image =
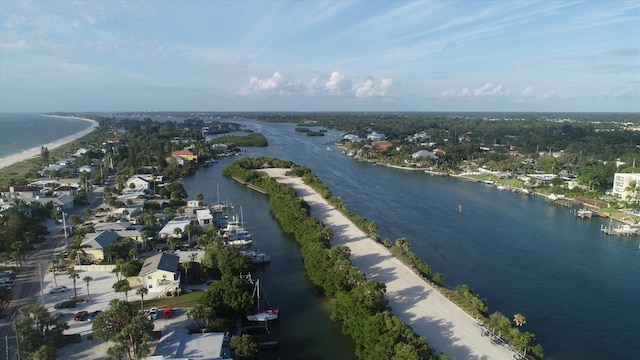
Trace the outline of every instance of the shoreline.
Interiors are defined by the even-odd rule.
[[[99,127],[99,123],[97,121],[90,119],[72,116],[46,115],[40,115],[45,117],[62,118],[81,120],[89,122],[93,125],[92,126],[84,130],[46,144],[41,145],[48,148],[50,151],[87,135],[95,130]],[[2,169],[20,162],[36,157],[40,155],[41,147],[34,147],[19,153],[0,158],[0,169]]]
[[[491,344],[490,337],[482,336],[481,328],[476,320],[417,275],[413,270],[396,258],[382,245],[371,239],[339,211],[332,206],[313,189],[303,182],[301,178],[284,175],[287,169],[259,169],[274,179],[295,189],[298,197],[305,201],[310,207],[311,215],[333,230],[332,247],[347,246],[351,251],[351,263],[364,272],[367,278],[385,284],[387,291],[385,295],[393,312],[399,319],[412,328],[415,333],[425,338],[430,347],[449,356],[460,359],[472,358],[509,359],[513,358],[513,353],[509,348]]]

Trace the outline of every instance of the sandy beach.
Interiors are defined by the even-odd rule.
[[[513,353],[507,346],[493,345],[488,337],[482,336],[480,327],[474,319],[424,281],[410,269],[389,253],[386,248],[370,239],[341,213],[337,210],[298,177],[285,176],[286,169],[265,169],[264,171],[277,181],[293,187],[299,197],[303,198],[311,208],[311,214],[333,230],[332,246],[346,246],[350,248],[352,263],[366,274],[367,278],[386,284],[387,290],[386,296],[395,315],[411,327],[418,334],[426,339],[429,345],[437,351],[458,359],[513,359]]]
[[[89,128],[66,137],[47,144],[42,144],[50,150],[52,150],[82,137],[90,133],[99,127],[99,123],[94,120],[84,118],[67,116],[43,115],[43,116],[59,118],[67,118],[81,120],[90,122],[93,125]],[[0,159],[0,169],[7,167],[14,164],[40,155],[41,147],[35,147],[20,153],[5,157]]]

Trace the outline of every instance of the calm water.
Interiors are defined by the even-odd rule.
[[[247,121],[249,127],[266,135],[271,146],[261,149],[248,149],[248,156],[271,156],[290,160],[309,167],[338,196],[354,211],[378,223],[380,237],[393,239],[407,237],[416,253],[437,271],[443,272],[450,288],[464,282],[488,299],[490,311],[498,310],[510,317],[517,313],[525,314],[527,321],[523,329],[533,332],[544,346],[548,359],[620,359],[635,358],[640,350],[640,300],[640,260],[639,239],[608,237],[599,233],[600,224],[607,224],[600,219],[578,220],[569,209],[550,205],[539,197],[526,197],[477,183],[446,177],[432,177],[427,174],[369,165],[348,158],[330,144],[340,133],[331,131],[324,137],[307,137],[295,132],[293,124],[269,124]],[[209,201],[216,201],[216,186],[220,185],[221,198],[244,206],[243,212],[262,248],[271,253],[274,259],[264,273],[270,297],[276,298],[286,314],[279,330],[283,332],[282,343],[315,355],[319,359],[339,358],[351,346],[328,321],[322,322],[327,307],[310,287],[303,275],[297,245],[280,232],[268,212],[267,201],[262,196],[220,177],[219,173],[226,163],[220,163],[185,180],[185,186],[191,195],[201,191]],[[332,334],[331,338],[337,345],[327,346],[323,331]],[[282,358],[309,358],[293,352]],[[458,204],[463,206],[462,214],[458,212]]]
[[[45,117],[38,114],[10,113],[0,113],[0,134],[2,134],[2,141],[0,141],[0,158],[23,152],[26,150],[44,145],[86,129],[92,125],[88,122],[75,119]]]

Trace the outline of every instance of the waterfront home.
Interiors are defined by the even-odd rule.
[[[81,173],[89,173],[93,171],[94,170],[93,166],[89,165],[82,165],[84,166],[80,166],[77,170]]]
[[[148,289],[150,297],[166,295],[166,292],[173,291],[180,288],[180,282],[179,257],[176,255],[163,252],[145,259],[142,267],[138,275],[139,280],[143,287]]]
[[[203,209],[199,209],[195,210],[198,224],[203,227],[207,227],[213,225],[213,216],[209,208],[205,208]]]
[[[613,185],[612,194],[617,197],[627,201],[631,200],[636,202],[639,200],[638,193],[640,186],[640,173],[615,173]]]
[[[198,158],[196,154],[195,154],[191,151],[187,149],[182,149],[184,150],[180,150],[172,152],[172,156],[175,157],[179,157],[185,159],[185,160],[190,162],[192,161],[197,162]]]
[[[379,133],[375,131],[373,131],[367,135],[367,140],[375,141],[386,140],[387,138],[385,134]]]
[[[175,218],[166,223],[164,227],[163,227],[158,234],[161,238],[165,238],[169,236],[176,236],[176,229],[180,229],[180,235],[177,237],[182,237],[185,231],[187,225],[191,224],[191,220],[187,218],[182,217],[180,218]]]
[[[433,152],[425,150],[420,150],[411,154],[411,158],[414,159],[428,158],[433,160],[436,161],[439,159]]]
[[[69,186],[73,187],[78,188],[78,189],[83,187],[83,183],[81,182],[79,178],[62,178],[57,180],[58,187],[59,186]]]

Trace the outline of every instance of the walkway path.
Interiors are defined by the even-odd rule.
[[[493,345],[488,337],[482,336],[480,328],[474,319],[429,285],[405,265],[389,253],[385,247],[373,241],[310,187],[304,183],[300,177],[289,177],[284,175],[287,169],[265,169],[264,171],[277,181],[293,187],[299,197],[303,198],[311,208],[311,214],[333,230],[332,246],[348,246],[351,250],[351,262],[366,274],[367,278],[386,284],[387,291],[386,296],[393,311],[403,322],[411,326],[415,332],[426,339],[431,348],[458,359],[513,359],[513,352],[505,345]]]

